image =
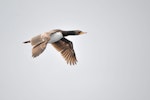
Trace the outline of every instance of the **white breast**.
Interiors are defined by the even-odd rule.
[[[55,33],[50,35],[50,38],[49,43],[53,43],[58,41],[63,38],[63,36],[61,32],[57,32]]]

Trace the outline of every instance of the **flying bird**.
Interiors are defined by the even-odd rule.
[[[26,41],[22,43],[31,43],[32,47],[33,47],[32,50],[32,57],[34,58],[40,55],[45,49],[48,43],[52,44],[53,47],[59,52],[60,52],[64,59],[66,60],[67,64],[73,65],[77,63],[76,55],[74,50],[73,47],[73,43],[69,40],[65,38],[66,36],[71,35],[79,35],[87,33],[80,30],[76,30],[66,31],[58,29],[55,29],[47,32],[45,32],[43,33],[34,37],[27,41]]]

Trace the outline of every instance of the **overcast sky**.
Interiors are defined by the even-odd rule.
[[[0,100],[150,100],[150,0],[0,0],[0,49]],[[79,36],[66,37],[73,42],[74,48],[78,61],[77,65],[73,66],[67,65],[62,56],[50,45],[48,45],[45,51],[38,57],[33,59],[31,55],[31,50],[32,48],[30,44],[22,44],[23,41],[29,40],[31,37],[56,28],[67,30],[78,29],[88,32],[88,34]]]

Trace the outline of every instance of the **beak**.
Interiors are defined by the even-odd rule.
[[[87,34],[87,32],[80,32],[80,36],[82,34]]]

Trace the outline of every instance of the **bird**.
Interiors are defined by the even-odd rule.
[[[73,35],[71,36],[79,35],[87,33],[88,32],[84,32],[80,30],[69,30],[69,31],[58,29],[54,29],[52,30],[51,30],[47,32],[43,32],[42,34],[35,36],[29,40],[22,43],[25,43],[23,44],[30,43],[31,43],[32,47],[32,57],[34,58],[38,56],[46,49],[47,45],[48,44],[52,44],[53,47],[59,52],[60,52],[63,57],[67,63],[67,64],[74,65],[77,63],[77,60],[75,52],[73,47],[73,43],[69,40],[66,38],[64,37],[71,35],[69,36]]]

